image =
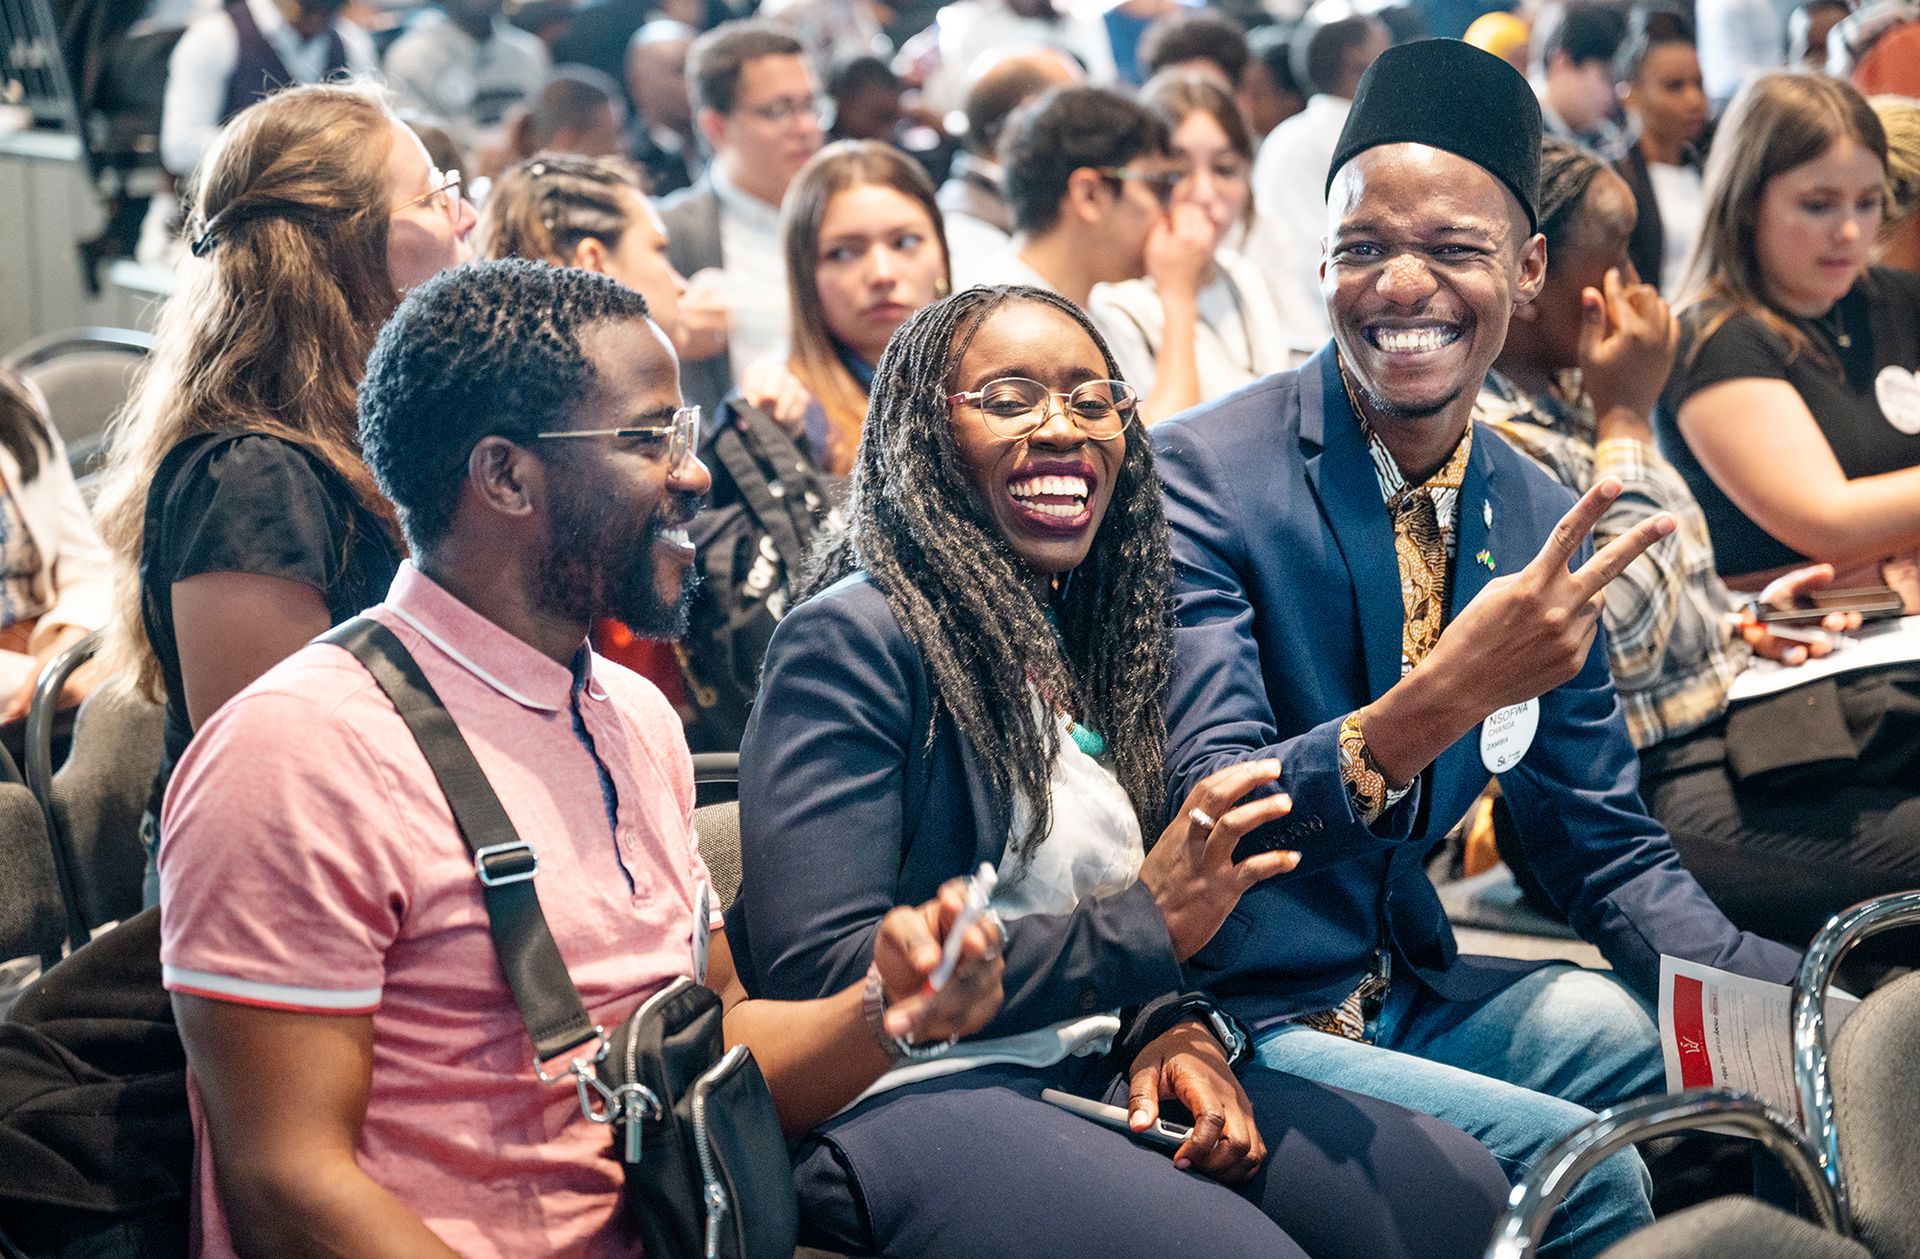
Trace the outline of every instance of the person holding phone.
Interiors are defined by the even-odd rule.
[[[1656,448],[1648,417],[1672,363],[1677,333],[1668,308],[1650,284],[1637,283],[1629,257],[1636,205],[1626,182],[1591,155],[1566,142],[1545,142],[1539,210],[1550,265],[1539,299],[1520,309],[1475,405],[1475,416],[1576,494],[1611,476],[1624,487],[1593,528],[1602,547],[1659,511],[1672,514],[1681,526],[1635,561],[1603,593],[1608,661],[1640,763],[1642,794],[1652,815],[1667,827],[1682,861],[1734,923],[1781,939],[1807,941],[1832,912],[1875,895],[1920,886],[1920,790],[1899,784],[1900,757],[1862,756],[1851,731],[1836,731],[1826,718],[1887,688],[1895,674],[1873,669],[1858,677],[1812,680],[1781,695],[1728,705],[1734,682],[1760,657],[1795,666],[1826,655],[1861,622],[1860,614],[1817,604],[1863,602],[1833,589],[1831,565],[1805,566],[1775,580],[1756,602],[1730,592],[1717,573],[1705,519],[1685,482]],[[1920,737],[1920,715],[1899,716],[1888,722],[1859,721],[1885,749]],[[1521,885],[1544,903],[1521,846],[1502,837],[1501,849]],[[1809,771],[1821,775],[1817,793],[1782,789]]]
[[[793,1000],[835,991],[869,970],[875,930],[895,901],[989,863],[997,877],[989,905],[1005,925],[1005,1005],[979,1034],[938,1046],[895,1046],[898,1066],[798,1147],[795,1169],[807,1231],[837,1250],[923,1256],[1163,1256],[1205,1239],[1207,1254],[1383,1259],[1479,1254],[1506,1192],[1489,1153],[1447,1124],[1246,1063],[1247,1031],[1182,984],[1180,964],[1206,945],[1249,887],[1294,868],[1295,851],[1233,856],[1248,831],[1287,815],[1285,796],[1248,797],[1280,773],[1270,760],[1236,766],[1196,784],[1162,825],[1167,732],[1159,701],[1172,663],[1171,569],[1159,490],[1133,390],[1082,310],[1059,295],[1028,286],[968,290],[914,314],[882,354],[854,468],[850,528],[823,554],[818,591],[794,607],[775,633],[741,755],[742,888],[727,921],[737,967],[755,994]],[[1177,1104],[1193,1131],[1169,1156],[1041,1100],[1047,1088],[1128,1107],[1128,1129],[1141,1133]]]
[[[1858,91],[1824,75],[1782,72],[1760,76],[1739,94],[1722,122],[1707,171],[1705,226],[1679,313],[1683,346],[1654,420],[1662,448],[1685,478],[1706,516],[1721,573],[1736,590],[1758,590],[1780,573],[1810,562],[1832,563],[1841,587],[1894,586],[1911,613],[1920,607],[1920,275],[1870,264],[1885,210],[1888,145],[1883,124]]]

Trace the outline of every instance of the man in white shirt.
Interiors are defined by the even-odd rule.
[[[1272,279],[1279,308],[1288,315],[1290,340],[1305,345],[1319,345],[1329,334],[1318,274],[1326,222],[1324,179],[1361,75],[1392,42],[1390,31],[1377,17],[1353,15],[1320,24],[1310,15],[1295,34],[1293,62],[1298,76],[1311,93],[1305,110],[1279,123],[1260,146],[1253,172],[1255,224],[1244,250]]]
[[[204,14],[190,24],[171,54],[161,119],[160,152],[163,165],[177,177],[189,175],[226,119],[274,88],[299,83],[318,83],[337,73],[371,74],[379,65],[370,38],[358,25],[339,17],[346,0],[238,0],[228,8]]]
[[[463,146],[471,149],[501,123],[509,108],[531,97],[544,83],[551,62],[546,47],[537,36],[514,27],[502,17],[502,0],[443,0],[435,7],[424,9],[386,52],[385,74],[402,105],[432,114],[445,122]]]
[[[715,156],[701,179],[691,187],[660,202],[673,263],[693,284],[682,314],[697,313],[702,303],[717,302],[726,308],[727,346],[720,354],[682,364],[682,386],[689,402],[714,409],[747,366],[787,352],[789,312],[784,258],[779,228],[779,206],[793,177],[823,144],[820,93],[801,44],[782,28],[767,22],[732,22],[717,27],[693,43],[688,60],[689,91],[697,128]]]
[[[928,106],[943,111],[961,108],[968,76],[978,59],[1013,45],[1050,47],[1071,56],[1085,69],[1087,81],[1100,87],[1116,83],[1118,73],[1106,24],[1096,9],[1064,5],[1061,0],[956,0],[938,10],[933,31],[939,60],[923,85],[923,99]]]

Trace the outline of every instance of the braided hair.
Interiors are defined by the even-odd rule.
[[[827,540],[807,587],[814,590],[854,568],[864,568],[929,666],[936,709],[944,708],[970,743],[998,799],[1028,801],[1032,822],[1026,834],[1009,837],[1009,852],[1027,855],[1051,831],[1050,771],[1058,750],[1058,724],[1035,713],[1034,691],[1106,737],[1115,771],[1149,839],[1158,833],[1165,788],[1166,727],[1161,705],[1172,664],[1171,566],[1160,491],[1144,429],[1136,417],[1126,426],[1126,449],[1110,502],[1085,561],[1069,575],[1052,602],[1057,636],[1010,547],[968,482],[949,418],[953,373],[985,321],[1009,300],[1040,304],[1066,314],[1099,348],[1111,377],[1120,373],[1104,341],[1080,308],[1057,294],[1023,285],[966,290],[914,313],[895,334],[876,367],[868,419],[855,457],[847,531]]]

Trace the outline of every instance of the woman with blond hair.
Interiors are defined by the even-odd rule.
[[[1884,127],[1863,98],[1843,82],[1818,75],[1782,72],[1762,75],[1737,96],[1723,121],[1706,174],[1706,220],[1686,286],[1680,355],[1655,418],[1662,446],[1701,504],[1721,574],[1737,589],[1757,590],[1775,577],[1810,562],[1832,563],[1840,586],[1891,584],[1919,612],[1920,457],[1920,276],[1870,264],[1884,215],[1888,147]]]
[[[414,134],[376,96],[355,87],[309,85],[277,94],[243,111],[224,129],[194,178],[182,284],[163,312],[152,358],[111,438],[113,452],[99,506],[101,532],[117,559],[116,603],[107,639],[110,664],[130,671],[143,694],[166,701],[165,758],[149,812],[156,818],[165,783],[196,727],[231,696],[311,638],[381,598],[402,556],[396,521],[359,454],[355,396],[374,337],[405,291],[469,255],[464,239],[474,218],[460,196],[458,171],[435,171]]]

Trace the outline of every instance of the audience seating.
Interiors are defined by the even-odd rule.
[[[1897,928],[1920,926],[1920,890],[1865,901],[1833,917],[1810,944],[1797,979],[1794,1011],[1795,1075],[1809,1132],[1843,1219],[1877,1259],[1920,1259],[1920,1153],[1913,1136],[1920,1128],[1920,1081],[1914,1074],[1920,1059],[1920,973],[1909,973],[1868,994],[1828,1045],[1823,1000],[1846,954],[1868,936]]]
[[[1828,1045],[1823,1006],[1834,975],[1850,950],[1871,934],[1920,924],[1920,890],[1869,900],[1834,917],[1813,940],[1794,986],[1794,1066],[1805,1130],[1758,1100],[1714,1089],[1646,1099],[1609,1110],[1553,1148],[1518,1184],[1485,1259],[1520,1259],[1533,1253],[1555,1207],[1585,1172],[1625,1145],[1692,1130],[1729,1131],[1754,1138],[1775,1155],[1790,1173],[1813,1223],[1748,1199],[1724,1198],[1668,1216],[1604,1252],[1602,1259],[1747,1259],[1761,1249],[1772,1259],[1920,1259],[1920,1151],[1912,1137],[1920,1127],[1920,1083],[1912,1065],[1920,1059],[1920,973],[1907,973],[1869,994]]]
[[[93,327],[49,334],[24,344],[5,357],[4,365],[32,381],[46,397],[54,427],[68,447],[68,458],[76,477],[84,478],[103,462],[105,453],[104,430],[128,399],[134,375],[153,346],[151,335],[133,330]]]
[[[1676,1094],[1644,1098],[1603,1111],[1591,1123],[1560,1140],[1516,1184],[1484,1259],[1523,1259],[1536,1253],[1553,1211],[1586,1173],[1629,1144],[1705,1129],[1753,1138],[1780,1161],[1815,1215],[1819,1227],[1742,1199],[1722,1199],[1705,1205],[1715,1210],[1698,1216],[1701,1207],[1674,1214],[1607,1250],[1603,1259],[1654,1259],[1662,1255],[1703,1254],[1734,1256],[1734,1251],[1695,1249],[1695,1243],[1716,1223],[1768,1238],[1769,1259],[1870,1259],[1864,1250],[1848,1248],[1838,1202],[1822,1172],[1813,1142],[1788,1118],[1756,1099],[1720,1090],[1698,1089]]]
[[[0,962],[22,958],[36,958],[44,969],[60,959],[67,936],[65,912],[44,815],[36,799],[24,784],[11,780],[0,784]],[[5,1004],[5,994],[0,992],[0,1004]]]
[[[66,909],[70,942],[75,949],[85,944],[96,927],[131,916],[141,908],[146,854],[138,831],[162,757],[163,708],[112,683],[101,686],[81,707],[74,726],[73,748],[66,763],[57,769],[51,764],[51,733],[57,697],[71,672],[93,656],[99,641],[94,634],[61,655],[43,671],[29,715],[27,733],[27,778],[44,811]]]

